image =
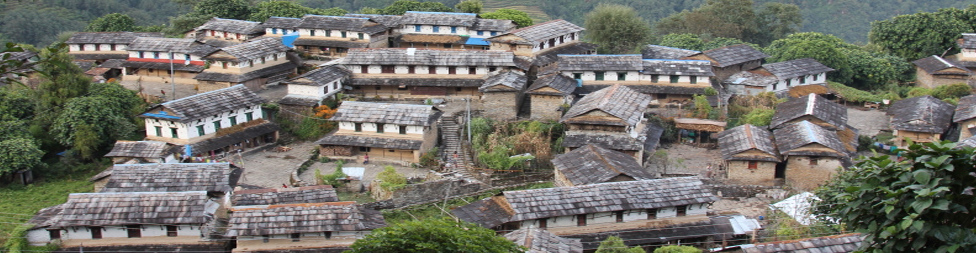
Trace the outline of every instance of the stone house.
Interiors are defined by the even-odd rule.
[[[175,82],[177,84],[197,85],[197,80],[193,78],[207,67],[204,58],[219,49],[190,39],[138,37],[125,48],[128,53],[128,60],[121,64],[123,79],[165,83]]]
[[[567,187],[599,183],[644,180],[656,178],[655,174],[642,167],[641,165],[633,156],[598,146],[590,144],[559,155],[553,158],[555,187]]]
[[[514,30],[503,34],[486,39],[490,44],[490,49],[512,52],[520,64],[520,68],[527,70],[530,77],[541,76],[558,71],[558,55],[583,54],[594,54],[596,50],[596,44],[581,42],[581,32],[585,29],[562,19],[557,19]],[[530,79],[530,83],[535,80]]]
[[[581,238],[585,250],[595,250],[601,235],[621,233],[625,231],[639,231],[645,234],[649,231],[663,231],[666,235],[652,236],[661,244],[676,238],[702,237],[702,234],[687,236],[687,228],[711,223],[706,213],[709,205],[718,199],[696,178],[684,177],[648,180],[604,183],[578,186],[512,191],[508,191],[456,208],[451,212],[459,219],[497,230],[506,231],[529,227],[545,229],[555,235],[570,238]],[[642,244],[644,242],[633,243],[625,238],[626,245]]]
[[[140,116],[145,119],[146,140],[166,142],[177,145],[191,145],[183,148],[194,156],[219,155],[229,152],[251,148],[276,141],[279,128],[276,124],[265,120],[261,105],[265,100],[243,85],[236,85],[231,87],[199,94],[167,102],[154,106]]]
[[[352,88],[344,93],[366,97],[383,98],[412,98],[416,99],[437,98],[474,98],[482,96],[478,89],[484,84],[486,75],[492,72],[516,69],[512,52],[473,50],[417,49],[409,48],[389,49],[353,49],[340,63],[352,72],[349,86]]]
[[[768,242],[753,244],[741,245],[734,248],[739,248],[738,252],[747,253],[787,252],[835,252],[839,253],[858,252],[865,236],[857,233],[850,234],[843,234],[812,238],[807,238],[792,240]],[[735,251],[719,251],[722,252],[737,252]]]
[[[81,246],[86,250],[97,250],[101,247],[110,247],[117,251],[139,251],[151,248],[161,251],[178,251],[182,247],[211,250],[218,250],[226,246],[221,241],[215,240],[216,220],[215,214],[223,211],[219,200],[211,197],[204,191],[191,191],[187,192],[121,192],[99,193],[73,193],[69,195],[66,203],[42,210],[34,221],[38,225],[27,231],[27,239],[31,245],[43,245],[60,239],[61,250],[75,251]]]
[[[516,71],[506,71],[493,74],[486,78],[484,83],[478,90],[483,94],[481,97],[483,104],[484,115],[489,118],[497,120],[515,120],[520,109],[524,98],[523,90],[526,86],[527,78],[524,73]]]
[[[297,49],[309,54],[320,55],[331,57],[345,57],[350,48],[386,48],[389,44],[389,28],[368,18],[362,17],[344,17],[334,16],[304,15],[297,27],[300,36],[294,43]]]
[[[714,49],[702,52],[699,54],[686,57],[682,59],[705,60],[710,61],[713,67],[713,72],[717,80],[724,80],[737,72],[751,70],[760,67],[762,60],[770,56],[746,44],[738,44]]]
[[[548,120],[555,121],[562,117],[562,112],[566,110],[572,104],[576,98],[574,91],[577,89],[578,82],[571,78],[557,73],[553,73],[539,78],[527,89],[526,93],[528,94],[530,110],[530,119],[535,120]]]
[[[828,100],[815,94],[807,94],[809,95],[797,98],[792,98],[776,106],[774,115],[771,120],[769,127],[771,129],[776,129],[788,123],[793,123],[803,121],[809,121],[820,126],[833,130],[843,129],[847,128],[848,117],[847,110],[844,106]]]
[[[231,208],[231,212],[227,237],[236,237],[236,248],[231,252],[280,252],[293,251],[338,252],[349,250],[349,246],[375,229],[386,226],[382,214],[378,211],[359,206],[354,202],[326,202],[319,203],[236,206]]]
[[[332,133],[315,142],[320,148],[320,155],[336,158],[358,158],[368,155],[371,161],[375,160],[404,163],[419,163],[421,155],[437,145],[438,133],[437,121],[443,112],[433,106],[427,105],[394,104],[347,101],[342,103],[333,117],[328,120],[338,122],[338,129]]]
[[[193,30],[191,38],[201,41],[220,40],[231,42],[230,44],[241,43],[259,37],[265,33],[265,29],[261,22],[230,19],[226,19],[215,17]],[[214,43],[217,44],[227,45],[227,43]]]
[[[968,83],[968,81],[973,75],[972,71],[954,62],[935,55],[927,57],[912,62],[916,67],[916,78],[917,86],[931,89],[945,85],[961,83]]]
[[[396,31],[397,35],[393,42],[396,47],[425,48],[468,49],[488,50],[490,44],[484,39],[508,32],[517,27],[511,20],[487,19],[478,18],[476,14],[470,13],[430,12],[408,11],[400,18]]]
[[[243,172],[242,169],[228,163],[166,163],[162,164],[117,164],[89,179],[95,183],[95,191],[100,192],[167,192],[206,191],[210,196],[217,197],[228,196],[236,186]]]
[[[919,143],[923,143],[940,141],[952,123],[955,106],[943,101],[928,95],[905,99],[893,102],[886,113],[890,118],[896,145],[900,147],[907,147],[909,141]]]
[[[581,99],[569,109],[559,122],[566,124],[567,131],[564,137],[563,145],[568,152],[588,144],[595,144],[631,155],[642,163],[646,144],[648,125],[644,116],[644,112],[652,99],[648,96],[621,85],[615,85],[589,94]]]
[[[613,84],[621,84],[637,91],[655,97],[651,105],[657,105],[675,102],[690,102],[693,94],[704,94],[705,89],[711,86],[709,79],[713,75],[709,61],[695,60],[641,59],[641,55],[560,55],[559,70],[563,75],[571,76],[581,83],[581,93],[598,90]]]
[[[69,53],[75,60],[92,60],[100,63],[109,59],[129,59],[129,53],[125,50],[129,44],[139,37],[152,37],[159,38],[163,37],[163,33],[137,32],[78,32],[72,34],[66,42],[64,43],[68,45]]]
[[[280,17],[269,17],[262,25],[265,31],[264,37],[280,37],[290,33],[298,32],[298,28],[302,21],[302,18]]]
[[[681,59],[692,56],[697,55],[703,53],[699,51],[678,48],[656,45],[645,45],[641,50],[642,59]]]
[[[849,150],[841,140],[837,133],[812,122],[804,120],[799,122],[785,124],[774,130],[773,134],[776,145],[785,162],[784,178],[789,185],[796,189],[807,191],[813,190],[830,179],[836,172],[838,168],[845,168],[851,164],[850,155],[853,151]]]
[[[960,53],[946,57],[947,60],[952,60],[954,64],[964,67],[971,71],[976,70],[976,33],[962,33],[961,38],[957,40],[957,44],[959,49],[960,49]]]
[[[776,78],[778,82],[770,86],[766,86],[766,91],[774,91],[772,92],[787,90],[793,87],[807,85],[818,85],[825,86],[827,82],[826,77],[826,73],[835,70],[822,64],[811,58],[793,60],[768,64],[764,64],[761,69],[755,71],[760,74],[768,73]]]
[[[311,186],[286,188],[258,189],[236,190],[231,200],[234,206],[270,205],[311,203],[335,202],[339,201],[336,191],[331,185],[315,185]]]
[[[719,148],[725,163],[727,178],[741,184],[774,186],[777,178],[783,178],[785,172],[776,165],[782,161],[772,138],[772,133],[767,130],[749,124],[745,124],[719,133]]]
[[[969,95],[959,99],[953,118],[953,123],[957,124],[959,129],[959,134],[958,139],[961,140],[966,139],[972,136],[976,135],[976,95]]]
[[[303,110],[321,105],[323,100],[334,96],[343,90],[343,83],[348,81],[350,71],[340,66],[334,65],[329,65],[310,71],[284,82],[287,87],[288,93],[285,97],[278,101],[278,104],[285,106],[292,106],[296,110]]]
[[[573,239],[556,236],[544,229],[535,227],[529,227],[516,230],[504,235],[507,240],[514,242],[518,245],[528,249],[527,253],[547,253],[551,252],[568,253],[583,253],[583,246],[579,239]]]
[[[201,93],[229,87],[237,84],[241,84],[255,91],[263,89],[266,84],[280,81],[285,79],[296,72],[297,64],[288,59],[287,53],[290,49],[282,44],[281,39],[268,37],[222,48],[203,58],[209,63],[203,71],[194,77],[199,83],[197,88]]]
[[[754,70],[750,71],[742,71],[734,74],[725,80],[721,80],[721,84],[730,94],[752,96],[757,95],[764,92],[768,92],[774,86],[780,87],[778,78],[771,74],[763,71]]]
[[[179,161],[176,157],[181,150],[165,142],[155,141],[132,141],[118,140],[115,144],[110,152],[104,155],[104,157],[111,158],[114,164],[133,163],[174,163]]]

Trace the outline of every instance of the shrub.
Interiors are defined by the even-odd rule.
[[[407,184],[407,178],[397,172],[394,167],[390,166],[385,166],[383,171],[377,174],[376,178],[382,181],[380,187],[388,191],[393,191],[399,189],[403,187]]]
[[[665,246],[654,250],[653,252],[656,253],[700,253],[703,251],[701,250],[690,246],[668,245],[670,246]]]
[[[429,150],[420,157],[420,166],[426,167],[430,167],[437,166],[438,164],[437,154],[439,149],[435,147]]]
[[[337,188],[342,186],[343,182],[338,179],[343,179],[347,178],[347,175],[343,173],[342,168],[345,163],[341,161],[337,161],[336,168],[334,172],[330,174],[326,175],[321,175],[320,171],[316,169],[316,176],[321,180],[323,184],[327,185],[331,185]]]

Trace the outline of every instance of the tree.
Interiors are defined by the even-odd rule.
[[[523,252],[524,249],[502,237],[496,235],[495,231],[471,223],[454,221],[449,219],[428,219],[424,220],[413,220],[374,230],[362,239],[357,240],[351,246],[351,253],[370,252]]]
[[[407,179],[401,174],[397,172],[394,167],[390,166],[385,166],[383,171],[377,174],[376,178],[383,182],[379,185],[388,191],[392,191],[401,188],[407,184]]]
[[[972,194],[976,181],[976,149],[969,147],[958,147],[953,143],[947,141],[912,145],[900,153],[903,159],[885,155],[861,159],[855,166],[841,173],[815,193],[821,200],[815,207],[815,213],[836,219],[850,229],[867,235],[862,245],[869,252],[976,252],[976,221],[970,215],[976,211],[976,197]]]
[[[348,11],[344,9],[337,7],[332,7],[334,8],[322,9],[313,9],[312,13],[319,15],[332,16],[342,16],[348,13]]]
[[[767,45],[777,39],[783,38],[790,34],[799,32],[803,19],[800,13],[800,9],[797,5],[771,2],[769,2],[762,5],[757,12],[756,17],[757,21],[758,31],[751,41],[762,45]]]
[[[312,9],[290,1],[269,1],[265,2],[258,3],[250,15],[248,20],[262,22],[273,16],[278,17],[285,17],[300,18],[306,14],[311,14]]]
[[[194,12],[203,15],[227,19],[231,19],[246,20],[251,14],[252,10],[249,2],[245,0],[202,0],[194,6]]]
[[[524,27],[531,26],[533,23],[532,19],[528,15],[528,14],[522,11],[511,9],[506,9],[498,9],[492,12],[483,13],[479,15],[481,18],[490,19],[499,19],[512,20],[519,28]]]
[[[976,18],[976,9],[972,8],[961,10],[953,8],[942,9],[937,12],[924,12],[907,15],[902,15],[886,20],[873,22],[868,36],[871,43],[880,46],[886,51],[903,58],[910,60],[920,59],[932,55],[953,54],[959,50],[953,50],[957,38],[964,32],[973,32],[976,27],[976,23],[971,22]]]
[[[663,36],[658,44],[662,46],[665,46],[690,50],[703,51],[704,46],[705,42],[696,34],[684,33],[671,33]]]
[[[654,250],[653,253],[700,253],[703,251],[701,250],[690,246],[668,245],[670,246],[665,246]]]
[[[14,138],[0,141],[0,146],[5,147],[0,150],[0,175],[8,173],[15,172],[20,170],[33,168],[41,163],[41,157],[45,154],[31,138]]]
[[[59,143],[79,151],[85,159],[92,159],[95,151],[127,135],[137,128],[126,111],[123,113],[113,108],[113,101],[109,98],[98,96],[87,96],[72,99],[66,104],[64,109],[55,120],[51,128],[52,134]]]
[[[713,109],[710,105],[708,101],[706,96],[702,95],[694,95],[693,98],[695,108],[694,111],[694,117],[703,119],[708,118],[711,113]]]
[[[641,253],[646,252],[640,247],[636,247],[630,248],[625,245],[623,241],[620,237],[615,236],[611,236],[601,242],[595,253]]]
[[[584,23],[587,30],[585,34],[585,38],[599,45],[598,51],[601,53],[612,53],[616,54],[631,53],[635,52],[639,46],[647,44],[651,38],[651,30],[647,22],[642,19],[633,8],[621,5],[605,4],[601,4],[592,11],[586,14],[586,20]]]
[[[167,36],[180,37],[185,33],[194,29],[202,25],[215,16],[194,12],[190,13],[184,14],[170,19],[170,26],[163,30]]]
[[[661,20],[655,24],[657,31],[662,35],[670,33],[688,33],[706,36],[724,37],[744,39],[756,32],[756,16],[752,6],[753,4],[752,0],[708,0],[706,3],[693,10],[676,13]]]
[[[438,2],[421,2],[409,0],[399,0],[380,10],[381,14],[390,15],[402,15],[408,11],[442,12],[452,12],[455,10],[447,6],[442,3]]]
[[[136,30],[135,21],[134,19],[125,14],[117,13],[111,13],[91,21],[85,29],[86,32],[113,32],[132,31]]]
[[[480,0],[465,0],[460,2],[454,6],[458,11],[466,13],[474,13],[476,14],[481,13],[483,6],[483,2]]]
[[[768,126],[770,123],[772,118],[775,113],[774,109],[757,108],[752,110],[748,113],[742,116],[741,123],[746,124],[750,124],[756,126]]]
[[[766,59],[770,62],[777,62],[805,58],[812,58],[825,65],[836,70],[827,74],[828,78],[834,81],[844,83],[849,83],[853,74],[850,69],[848,56],[843,53],[840,48],[848,45],[838,38],[831,35],[811,32],[799,33],[790,35],[785,38],[774,41],[764,50],[771,56]]]

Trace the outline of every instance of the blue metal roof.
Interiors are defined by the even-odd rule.
[[[465,41],[465,45],[474,45],[489,46],[490,44],[489,42],[482,38],[468,38],[466,42]]]
[[[180,119],[180,117],[169,115],[164,111],[160,111],[160,113],[144,113],[143,115],[148,117],[163,118],[176,119]]]

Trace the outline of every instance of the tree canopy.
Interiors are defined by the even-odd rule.
[[[952,54],[959,51],[955,47],[955,42],[961,33],[976,31],[976,4],[966,9],[947,8],[934,12],[924,12],[906,15],[901,15],[887,20],[877,21],[872,23],[869,35],[870,42],[897,56],[910,60],[914,60],[933,55],[942,55],[946,53]]]
[[[899,57],[878,52],[873,52],[862,47],[847,43],[835,36],[821,33],[806,32],[791,34],[785,38],[774,41],[764,51],[771,56],[767,61],[776,62],[804,58],[813,58],[825,65],[836,70],[827,74],[828,78],[833,81],[848,84],[852,87],[863,89],[878,88],[889,82],[896,81],[908,81],[913,78],[914,68],[910,63]]]
[[[685,33],[699,35],[705,37],[723,37],[732,38],[764,45],[792,33],[799,31],[802,21],[800,10],[796,5],[780,3],[765,3],[756,10],[752,0],[708,0],[706,3],[692,10],[686,10],[661,19],[655,25],[658,34],[663,35],[674,33]]]
[[[638,247],[634,247],[632,248],[627,246],[620,237],[615,236],[611,236],[601,242],[596,251],[596,253],[641,253],[645,252],[642,248]]]
[[[266,21],[269,17],[285,17],[300,18],[306,14],[310,14],[332,16],[341,16],[347,14],[346,10],[336,7],[328,9],[318,9],[306,7],[294,2],[286,1],[269,1],[259,3],[250,14],[249,20],[253,21],[262,22]]]
[[[840,174],[815,193],[822,200],[815,208],[816,213],[834,218],[850,229],[867,235],[862,245],[869,252],[976,252],[976,221],[970,215],[976,211],[976,197],[972,194],[976,181],[976,148],[960,148],[950,141],[921,144],[911,144],[908,149],[900,152],[903,160],[888,155],[864,158],[855,165]]]
[[[111,13],[91,21],[85,29],[86,32],[113,32],[132,31],[136,30],[135,24],[135,20],[127,15],[118,13]]]
[[[454,9],[440,2],[421,2],[410,0],[399,0],[379,10],[380,14],[389,15],[402,15],[408,11],[442,12],[454,12]]]
[[[362,239],[357,240],[351,246],[351,253],[380,252],[520,252],[524,251],[520,246],[497,235],[495,231],[468,222],[458,222],[448,219],[429,219],[425,220],[413,220],[374,230]]]
[[[745,44],[749,45],[760,50],[760,46],[737,39],[720,37],[706,40],[695,34],[679,34],[675,33],[673,34],[664,35],[657,44],[659,45],[699,51],[705,51],[732,45]]]
[[[245,0],[202,0],[194,6],[194,11],[200,14],[227,19],[231,19],[246,20],[251,15],[252,9],[250,2]]]
[[[483,6],[483,2],[480,0],[465,0],[460,2],[454,6],[458,11],[466,13],[473,13],[477,14],[482,12]]]
[[[638,50],[638,47],[647,44],[651,39],[651,30],[647,22],[642,19],[633,8],[621,5],[602,4],[586,15],[585,27],[587,31],[584,35],[586,39],[599,45],[598,51],[602,53],[619,54],[632,53]]]
[[[506,9],[497,9],[496,11],[492,12],[483,13],[479,15],[481,18],[490,19],[499,19],[512,20],[519,28],[533,25],[533,21],[525,12],[517,10],[511,9]]]

